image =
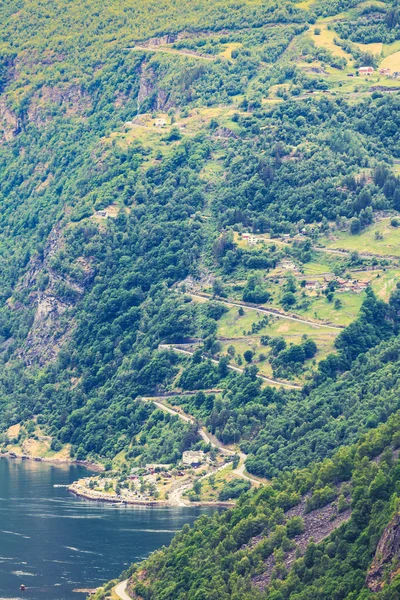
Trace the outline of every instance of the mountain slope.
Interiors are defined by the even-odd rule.
[[[142,597],[185,598],[308,597],[338,588],[340,599],[370,593],[362,585],[379,536],[395,512],[397,471],[387,452],[378,467],[371,459],[397,438],[399,225],[399,79],[396,74],[399,39],[399,10],[395,2],[237,2],[197,3],[87,1],[82,6],[60,0],[47,4],[14,0],[0,6],[0,439],[2,451],[102,462],[120,478],[150,462],[178,464],[184,450],[195,449],[214,455],[194,424],[164,413],[137,397],[168,393],[225,444],[249,456],[245,467],[258,476],[283,478],[240,498],[237,509],[200,522],[134,571],[144,576],[131,584]],[[309,547],[301,519],[313,527],[313,507],[340,528],[335,549]],[[305,556],[287,577],[292,540],[300,540]],[[319,475],[343,459],[345,475]],[[385,480],[383,498],[376,490],[376,480]],[[294,510],[289,527],[283,513]],[[184,343],[187,354],[172,351]],[[336,495],[343,510],[336,514]],[[390,58],[392,68],[380,72]]]
[[[134,566],[127,572],[132,576],[128,585],[132,597],[151,599],[156,598],[275,598],[372,598],[364,584],[378,542],[385,527],[393,517],[395,524],[398,513],[398,450],[393,453],[393,440],[398,441],[398,414],[385,425],[365,436],[360,444],[339,451],[333,459],[315,465],[311,468],[280,476],[269,486],[243,496],[236,508],[212,517],[201,517],[192,529],[186,527],[174,539],[170,546],[155,553],[143,563]],[[398,591],[397,565],[399,560],[397,543],[393,542],[390,565],[382,595],[372,597],[395,598]],[[389,547],[384,538],[393,538],[395,529],[392,523],[380,543],[380,548]],[[373,588],[372,570],[367,581]],[[373,564],[384,559],[378,553]],[[105,597],[99,592],[97,598]]]

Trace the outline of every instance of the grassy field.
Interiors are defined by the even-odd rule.
[[[321,22],[311,28],[309,33],[312,39],[316,46],[328,49],[333,55],[340,57],[345,58],[349,61],[352,61],[352,56],[346,52],[339,46],[334,43],[334,39],[339,37],[333,30],[328,30],[328,23],[323,23]],[[315,32],[316,28],[320,30],[320,34],[316,36]]]
[[[232,42],[225,44],[225,46],[224,51],[220,53],[220,57],[221,56],[225,58],[230,59],[232,58],[232,51],[243,46],[243,44],[238,42]]]
[[[374,278],[371,283],[371,286],[375,293],[378,297],[385,301],[389,300],[391,294],[395,288],[398,281],[400,281],[400,269],[388,269],[379,276]]]
[[[332,273],[334,266],[339,264],[342,262],[341,257],[330,257],[326,254],[325,256],[321,254],[318,258],[318,260],[311,261],[302,265],[302,268],[305,276],[316,276],[321,275],[325,273]]]
[[[200,174],[200,178],[212,184],[217,182],[224,174],[225,170],[223,164],[219,160],[217,156],[213,156],[213,160],[209,160],[201,171]]]
[[[223,489],[224,484],[238,478],[232,471],[232,465],[230,464],[216,473],[214,477],[214,481],[213,486],[210,481],[210,477],[207,477],[201,480],[201,491],[199,496],[199,500],[203,502],[218,501],[218,493]],[[188,497],[190,490],[183,495]]]
[[[385,68],[389,68],[392,72],[399,71],[400,71],[400,51],[398,51],[391,54],[384,58],[380,65],[380,67]]]
[[[356,251],[361,253],[367,251],[381,256],[390,255],[400,257],[400,228],[394,227],[390,224],[392,218],[388,217],[373,224],[361,232],[360,234],[352,235],[347,232],[341,232],[335,233],[335,239],[329,240],[322,238],[321,242],[325,247],[335,249],[344,249],[350,251]]]
[[[272,337],[284,337],[288,345],[301,343],[304,335],[316,341],[318,349],[316,360],[320,360],[333,350],[335,337],[340,332],[326,327],[317,327],[310,324],[293,321],[272,316],[268,316],[268,324],[256,333],[250,333],[252,324],[260,322],[264,316],[263,313],[248,309],[244,309],[244,315],[239,315],[237,307],[232,307],[218,322],[217,338],[227,338],[222,343],[222,353],[226,353],[228,347],[232,345],[235,349],[235,355],[242,355],[247,350],[252,350],[254,354],[254,359],[261,373],[267,376],[272,376],[272,370],[270,364],[266,361],[259,362],[261,354],[268,355],[269,347],[261,345],[261,336],[266,335]]]
[[[398,41],[393,42],[390,44],[385,44],[383,45],[382,56],[385,57],[391,55],[396,52],[400,51],[400,40],[396,40]]]
[[[156,114],[141,114],[132,121],[126,123],[123,131],[116,131],[102,141],[106,144],[115,143],[125,148],[135,143],[142,144],[149,152],[149,161],[155,152],[161,152],[164,157],[170,154],[179,141],[166,141],[172,128],[179,128],[182,137],[195,135],[201,131],[208,130],[209,123],[213,119],[217,120],[220,126],[234,131],[238,131],[238,125],[232,119],[233,114],[238,111],[233,105],[229,107],[204,107],[192,109],[187,117],[176,114],[175,121],[171,123],[171,118],[168,114],[160,112]]]
[[[266,356],[268,353],[268,348],[261,345],[259,336],[249,336],[248,340],[232,340],[228,342],[222,342],[221,354],[226,356],[228,347],[233,346],[235,349],[235,357],[231,361],[232,366],[239,366],[235,358],[239,356],[243,357],[243,353],[248,350],[251,350],[254,354],[252,364],[256,364],[260,373],[261,374],[272,379],[273,375],[271,364],[260,355]],[[248,363],[243,359],[243,363],[240,364],[240,368],[244,368]]]
[[[378,42],[376,43],[369,43],[365,44],[361,43],[356,43],[354,44],[358,47],[364,52],[375,55],[381,55],[383,50],[383,43]]]
[[[340,299],[342,305],[340,309],[336,310],[334,308],[333,303],[328,302],[324,296],[311,298],[312,302],[310,306],[306,309],[297,311],[299,315],[309,318],[324,320],[329,320],[332,324],[345,326],[351,323],[356,317],[360,309],[362,302],[365,297],[365,292],[357,293],[345,292],[343,293],[336,293],[334,297]]]

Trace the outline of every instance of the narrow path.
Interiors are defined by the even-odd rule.
[[[171,505],[179,507],[187,507],[186,503],[182,501],[182,497],[183,493],[189,490],[193,486],[193,482],[192,481],[182,484],[181,486],[173,490],[169,494],[169,501]]]
[[[391,261],[399,261],[400,257],[395,255],[384,255],[368,252],[358,252],[359,257],[362,258],[368,259],[372,258],[383,259]],[[341,255],[349,255],[354,251],[343,249],[339,249],[319,247],[314,247],[313,249],[314,251],[328,254]]]
[[[198,54],[194,52],[181,50],[170,48],[154,46],[148,46],[138,44],[134,45],[136,46],[124,48],[127,50],[133,51],[137,50],[151,52],[157,52],[162,53],[171,54],[194,58],[202,60],[215,61],[217,57],[222,57],[220,56],[209,56]]]
[[[240,477],[249,481],[255,485],[261,485],[262,482],[248,474],[245,474],[245,462],[247,455],[240,451],[236,452],[228,448],[214,436],[201,427],[199,427],[199,434],[205,442],[218,449],[222,453],[231,456],[238,455],[240,459],[239,466],[232,472]],[[166,404],[164,397],[137,397],[138,400],[150,402],[165,412],[177,416],[185,422],[196,423],[196,419],[192,416],[185,413],[181,410],[177,410]],[[179,506],[186,506],[181,500],[182,493],[192,486],[191,482],[190,484],[184,484],[179,488],[175,490],[170,494],[170,498]],[[202,479],[226,467],[227,463],[217,470],[202,477]]]
[[[342,330],[345,326],[334,325],[317,322],[301,318],[293,315],[289,315],[276,311],[258,306],[256,306],[243,302],[226,300],[220,297],[215,297],[216,300],[228,306],[245,308],[251,310],[271,315],[279,318],[293,321],[305,324],[319,328],[326,328],[336,330]],[[184,293],[185,294],[198,299],[210,299],[214,298],[210,294],[202,293],[193,293],[189,291]]]
[[[172,491],[169,495],[169,501],[175,506],[182,507],[186,507],[191,504],[185,503],[182,499],[182,495],[187,491],[192,488],[193,484],[193,480],[192,482],[186,483]],[[216,469],[207,473],[196,480],[201,481],[221,471],[231,464],[231,462],[227,462],[222,465]],[[241,473],[240,469],[244,470],[244,463],[242,466],[232,471],[240,477],[247,480],[256,485],[260,485],[262,483],[247,476]]]
[[[288,383],[281,381],[272,379],[258,373],[257,372],[257,377],[262,380],[270,384],[274,385],[281,386],[291,389],[301,389],[300,385],[292,383]],[[177,352],[187,355],[192,356],[194,353],[194,351],[186,350],[178,346],[170,344],[160,344],[158,348],[165,349],[172,349]],[[244,369],[227,364],[227,368],[243,375]],[[219,361],[211,358],[205,357],[213,363],[218,365]]]
[[[262,482],[245,473],[245,463],[243,459],[239,465],[233,472],[237,474],[240,477],[258,486],[262,484]],[[247,458],[247,456],[240,453],[238,454],[241,456],[245,456],[243,457]]]
[[[116,595],[122,600],[134,600],[126,593],[126,589],[128,581],[129,580],[125,580],[121,582],[114,588],[114,590]]]
[[[161,410],[170,414],[178,417],[185,422],[195,424],[197,420],[192,416],[180,410],[177,410],[166,404],[164,397],[156,396],[158,397],[138,397],[137,399],[147,402],[151,402]],[[229,449],[225,448],[223,444],[203,428],[199,428],[199,433],[203,440],[224,453],[229,455],[233,455],[236,453]]]

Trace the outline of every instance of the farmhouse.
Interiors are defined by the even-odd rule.
[[[290,260],[284,259],[282,261],[281,259],[280,265],[283,269],[288,270],[296,270],[296,264]]]
[[[366,67],[361,67],[358,69],[359,75],[364,76],[372,75],[374,72],[374,68],[370,66]]]
[[[259,240],[255,237],[253,236],[248,239],[248,245],[249,245],[253,246],[257,244]]]
[[[379,71],[379,73],[380,75],[389,76],[391,75],[391,69],[389,68],[381,68]]]
[[[150,473],[154,473],[156,471],[163,471],[167,470],[172,466],[169,464],[156,463],[152,463],[150,464],[146,464],[146,471]]]
[[[203,451],[184,451],[182,457],[182,463],[186,465],[200,465],[203,461],[204,463],[205,455]]]
[[[244,233],[243,232],[242,237],[244,240],[247,240],[248,245],[252,245],[253,246],[257,244],[259,240],[258,239],[257,237],[250,233]]]
[[[370,282],[369,280],[337,280],[339,284],[337,292],[348,292],[359,293],[365,290],[369,286]]]

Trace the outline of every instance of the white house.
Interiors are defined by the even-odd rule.
[[[205,459],[205,455],[203,451],[184,451],[182,457],[182,463],[186,465],[192,465],[201,464]]]

